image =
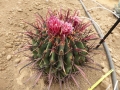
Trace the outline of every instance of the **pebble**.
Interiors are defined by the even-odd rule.
[[[99,85],[104,88],[104,90],[109,86],[110,82],[107,80],[103,80],[101,84]]]
[[[38,2],[36,2],[35,5],[38,6],[41,4]]]
[[[11,79],[10,82],[14,81],[15,80]]]
[[[29,2],[24,2],[26,4]]]
[[[6,69],[4,68],[0,68],[0,71],[4,71]]]
[[[24,11],[20,8],[18,8],[17,10],[18,12],[22,12]]]
[[[9,24],[12,25],[14,24],[13,21],[8,21]]]
[[[7,79],[7,77],[4,77],[4,79]]]
[[[21,43],[22,42],[18,42],[14,43],[15,46],[19,46]]]
[[[120,64],[118,60],[115,64],[116,66],[120,67]]]
[[[93,13],[95,11],[91,10],[88,10],[88,12]]]
[[[120,30],[120,27],[116,27],[116,28]]]
[[[113,32],[114,36],[119,37],[119,34],[118,33],[114,33]]]
[[[112,42],[115,42],[115,39],[112,39]]]
[[[17,64],[20,63],[21,60],[19,59],[15,59],[15,61],[13,61]]]
[[[104,67],[104,69],[102,69],[104,73],[107,73],[108,72],[108,68]]]
[[[12,48],[13,47],[10,43],[6,43],[5,47],[8,48]]]
[[[29,11],[32,11],[33,9],[29,7]]]
[[[21,4],[23,2],[18,2],[16,3]]]
[[[22,40],[19,38],[15,39],[17,40],[13,40],[16,42],[20,42]]]
[[[104,68],[106,66],[104,62],[101,63],[101,64]]]
[[[117,59],[113,58],[112,58],[115,63],[118,61]]]
[[[7,56],[7,60],[9,60],[13,57],[10,55],[9,55]]]
[[[18,26],[24,29],[26,27],[25,24],[21,24],[21,22]]]
[[[2,54],[0,54],[0,59],[2,56]]]
[[[119,76],[120,74],[120,70],[116,69],[116,72]]]
[[[99,20],[100,20],[100,16],[96,16],[96,19]]]
[[[4,35],[2,34],[0,34],[0,37]]]
[[[113,49],[109,48],[109,51],[112,52],[112,50]]]
[[[9,34],[10,35],[12,35],[12,32],[6,32],[6,36],[8,37],[7,39],[9,40]]]
[[[7,54],[3,51],[2,54],[3,55]]]

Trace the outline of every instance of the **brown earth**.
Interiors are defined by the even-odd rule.
[[[85,16],[84,11],[81,5],[78,0],[27,0],[0,0],[0,51],[0,90],[32,90],[31,86],[33,85],[34,81],[33,79],[28,82],[26,83],[28,84],[22,84],[24,83],[26,79],[30,77],[34,71],[28,68],[22,70],[21,74],[18,72],[21,67],[27,63],[28,62],[25,62],[17,67],[15,66],[19,63],[22,62],[27,59],[27,58],[23,56],[24,53],[13,55],[14,52],[22,45],[24,41],[26,41],[23,37],[23,35],[18,32],[23,32],[30,27],[22,22],[24,20],[29,22],[33,22],[35,18],[34,17],[34,13],[39,12],[42,16],[46,16],[47,8],[56,9],[61,9],[59,8],[67,9],[71,9],[72,11],[76,10],[76,9],[81,11],[80,16]],[[106,43],[108,44],[115,66],[118,81],[120,81],[120,63],[119,65],[120,57],[120,39],[120,25],[118,25],[110,36],[107,38]],[[100,9],[95,9],[97,10],[92,10],[90,13],[95,21],[100,25],[104,34],[108,31],[117,19],[110,12]],[[104,49],[100,50],[99,52],[103,54],[96,55],[93,59],[104,67],[103,71],[104,73],[98,71],[92,70],[87,68],[86,70],[84,67],[87,76],[91,83],[92,84],[93,84],[105,73],[109,70],[108,65],[108,63],[106,57],[104,53]],[[116,0],[96,0],[106,7],[112,10],[114,6],[118,1]],[[76,77],[76,78],[79,83],[81,90],[87,90],[90,86],[85,82],[81,75],[77,76]],[[106,79],[94,90],[106,90],[106,89],[111,83],[110,77]],[[43,79],[44,78],[40,79],[38,85],[37,84],[35,88],[32,89],[37,90],[47,90],[46,86]],[[97,6],[95,3],[90,0],[83,0],[85,4],[89,9],[95,6]],[[75,85],[71,82],[69,82],[69,86],[62,87],[66,90],[67,90],[71,88],[71,90],[78,90]],[[57,84],[53,84],[51,90],[59,90],[59,85]],[[111,90],[113,89],[108,89]]]

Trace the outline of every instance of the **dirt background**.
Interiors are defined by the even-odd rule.
[[[39,12],[44,17],[47,11],[47,8],[56,9],[61,9],[59,8],[67,9],[71,9],[72,11],[76,10],[76,9],[81,11],[80,16],[85,16],[84,11],[81,5],[78,0],[33,0],[35,1],[29,0],[0,0],[0,90],[43,90],[47,90],[46,86],[44,83],[43,79],[41,79],[34,89],[31,88],[32,84],[34,83],[32,79],[26,84],[22,84],[24,83],[26,79],[30,77],[34,71],[32,71],[28,68],[24,69],[20,75],[18,71],[26,62],[25,62],[17,67],[15,66],[19,63],[27,59],[28,58],[23,56],[23,53],[14,55],[12,54],[27,40],[23,39],[23,34],[17,32],[23,32],[27,28],[29,28],[29,26],[23,23],[23,19],[24,20],[28,22],[32,22],[35,20],[34,13]],[[118,81],[120,81],[120,42],[120,25],[118,25],[106,41],[109,47],[115,66]],[[90,13],[95,21],[99,24],[102,29],[102,32],[105,34],[111,27],[117,19],[110,12],[100,9],[95,9],[97,10],[92,10]],[[98,62],[104,67],[103,71],[104,73],[88,69],[84,71],[88,73],[87,74],[88,78],[92,84],[96,82],[101,76],[103,74],[109,70],[107,60],[103,51],[100,51],[101,55],[93,58]],[[104,6],[108,8],[109,9],[113,10],[114,5],[118,3],[118,0],[96,0],[99,2]],[[95,90],[104,90],[108,87],[111,82],[110,78],[106,78]],[[81,90],[88,90],[86,89],[90,87],[84,80],[80,75],[80,77],[76,76],[76,78],[78,81],[81,88]],[[89,9],[98,5],[96,4],[90,0],[83,0],[88,9]],[[68,89],[66,86],[62,87],[66,90],[67,90],[71,88],[71,90],[78,90],[75,85],[74,85],[70,82],[69,81],[70,85]],[[54,84],[51,89],[52,90],[59,90],[59,86],[56,84]],[[112,90],[112,88],[108,89]]]

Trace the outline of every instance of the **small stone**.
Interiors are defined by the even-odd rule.
[[[19,59],[15,59],[15,61],[13,61],[17,64],[20,63],[21,60]]]
[[[118,60],[115,64],[116,66],[120,67],[120,64]]]
[[[15,46],[19,46],[21,43],[22,42],[18,42],[14,43]]]
[[[87,10],[91,13],[93,13],[93,10]]]
[[[19,4],[21,4],[21,2],[16,2]]]
[[[0,34],[0,37],[4,35],[2,34]]]
[[[4,68],[0,68],[0,71],[4,71],[6,69]]]
[[[115,42],[115,39],[112,39],[112,42]]]
[[[2,54],[0,54],[0,59],[2,56]]]
[[[96,16],[96,19],[99,20],[100,20],[100,16]]]
[[[38,6],[41,4],[38,2],[36,2],[35,5]]]
[[[17,10],[18,12],[22,12],[24,11],[20,8],[18,8]]]
[[[32,11],[33,10],[30,6],[29,9],[29,11]]]
[[[19,18],[21,20],[25,20],[23,18]]]
[[[118,61],[117,59],[113,58],[112,58],[115,63]]]
[[[119,37],[119,34],[118,33],[114,33],[113,32],[114,36]]]
[[[6,43],[5,47],[8,48],[12,48],[13,47],[10,43]]]
[[[7,60],[9,60],[13,57],[10,55],[9,55],[7,56]]]
[[[112,50],[113,49],[109,48],[109,51],[112,52]]]
[[[106,67],[105,63],[103,62],[100,64],[104,67]]]
[[[100,85],[103,89],[104,90],[109,86],[110,82],[106,80],[103,80],[101,84]]]
[[[4,79],[7,79],[7,77],[4,77]]]
[[[7,22],[11,25],[15,24],[11,21]]]
[[[29,2],[24,2],[26,4]]]
[[[2,54],[3,55],[7,54],[3,51]]]
[[[25,24],[20,23],[18,26],[22,28],[25,28],[26,27]]]
[[[120,74],[120,70],[116,69],[116,72],[119,76]]]
[[[12,82],[13,80],[14,79],[9,80]]]
[[[104,73],[108,72],[108,68],[104,67],[104,69],[102,69]]]

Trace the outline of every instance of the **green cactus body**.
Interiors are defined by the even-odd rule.
[[[62,74],[59,76],[63,76],[62,79],[65,76],[70,74],[70,73],[75,71],[72,63],[74,62],[77,65],[83,65],[85,61],[85,58],[87,54],[85,51],[82,51],[86,49],[85,48],[84,44],[80,41],[73,41],[69,38],[67,38],[63,41],[60,41],[58,37],[57,39],[56,37],[55,42],[50,41],[52,40],[47,41],[49,40],[44,41],[44,44],[43,44],[39,47],[38,43],[37,45],[35,41],[34,40],[33,45],[36,45],[34,46],[38,45],[38,47],[35,47],[39,49],[38,51],[33,49],[33,52],[34,58],[41,58],[42,56],[42,60],[38,62],[40,63],[39,64],[40,68],[46,67],[47,71],[48,74],[49,70],[50,66],[51,66],[55,69],[56,67],[56,70],[53,70],[57,72],[57,70],[61,72],[60,74]],[[56,46],[56,47],[55,49],[53,43],[54,43],[57,42],[55,43],[60,45]],[[79,49],[80,50],[79,52],[75,50]],[[58,54],[54,53],[57,52],[58,52]],[[44,53],[44,57],[43,55]]]

